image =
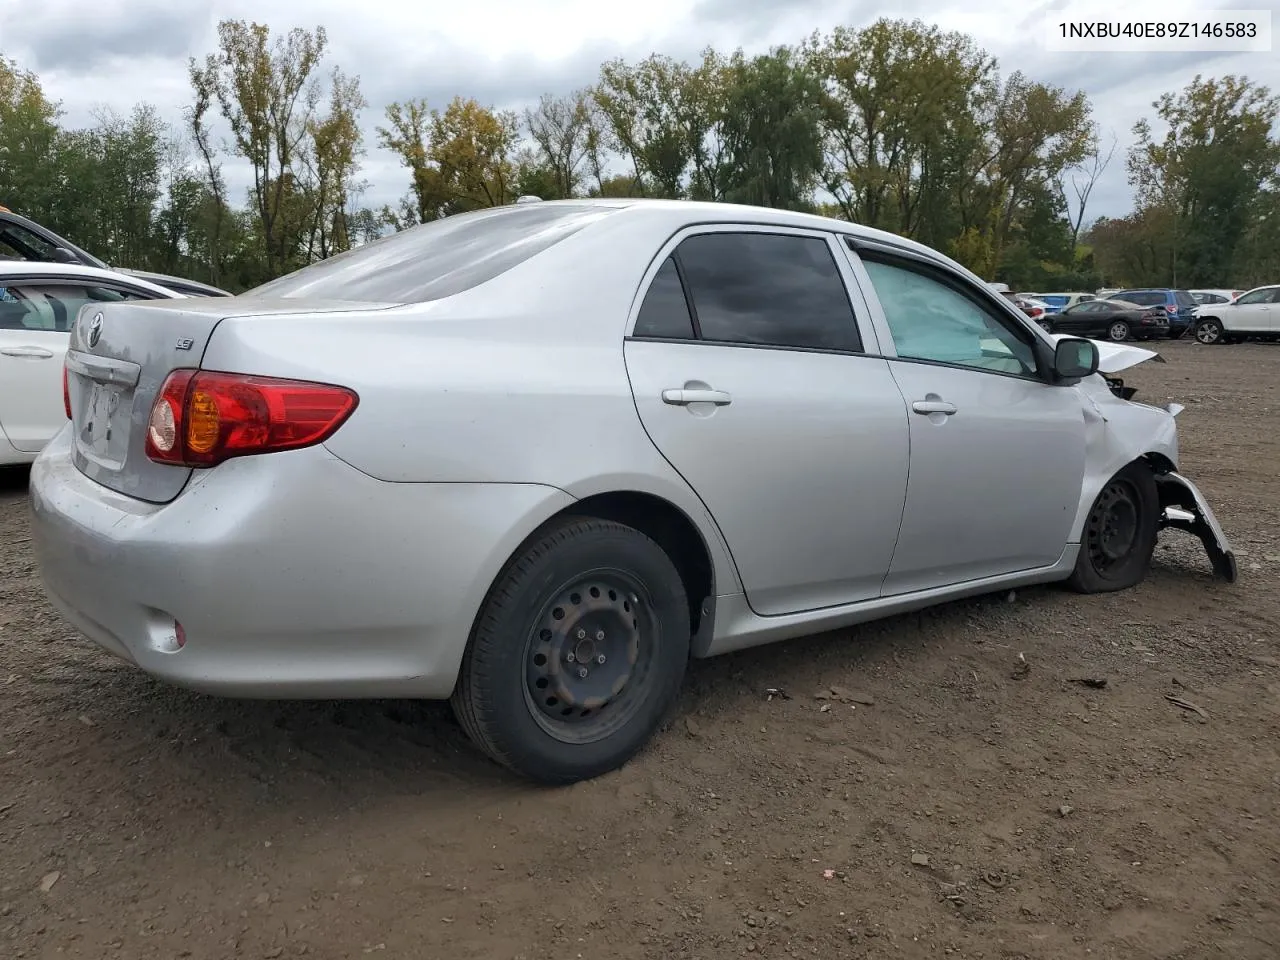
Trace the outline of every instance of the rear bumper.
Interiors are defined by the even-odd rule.
[[[165,681],[211,694],[271,698],[447,697],[451,693],[474,617],[492,580],[513,550],[543,519],[574,501],[563,491],[539,485],[391,483],[373,480],[320,447],[231,461],[195,475],[186,490],[170,504],[154,505],[117,494],[86,478],[72,464],[69,433],[65,430],[38,456],[30,481],[34,546],[47,594],[64,616],[101,647]],[[175,619],[185,628],[185,646],[176,646]]]

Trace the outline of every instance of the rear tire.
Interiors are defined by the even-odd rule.
[[[495,760],[525,777],[547,784],[566,784],[594,777],[622,766],[645,745],[675,702],[689,656],[691,621],[684,586],[672,561],[654,541],[629,526],[589,517],[568,518],[553,524],[533,536],[498,577],[478,616],[450,704],[472,741]]]
[[[1081,593],[1111,592],[1130,588],[1141,582],[1148,572],[1158,533],[1160,508],[1156,481],[1144,463],[1130,463],[1107,481],[1091,506],[1082,531],[1079,555],[1067,585]]]
[[[1195,328],[1195,337],[1198,342],[1205,345],[1218,345],[1224,343],[1228,339],[1224,328],[1220,321],[1215,318],[1207,318],[1198,322]]]
[[[1114,342],[1123,342],[1129,339],[1130,335],[1130,328],[1127,322],[1123,321],[1114,321],[1108,327],[1107,333],[1108,339]]]

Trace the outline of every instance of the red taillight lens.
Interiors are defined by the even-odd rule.
[[[331,436],[357,407],[358,396],[347,388],[327,384],[186,369],[173,371],[165,381],[153,405],[147,430],[146,455],[156,462],[206,468],[233,457],[295,449],[319,443]]]
[[[69,392],[69,376],[65,361],[62,373],[62,392],[64,403],[64,409],[67,419],[72,419],[72,413]]]
[[[1171,314],[1176,313],[1178,309],[1176,305],[1169,304],[1164,307],[1167,313]]]

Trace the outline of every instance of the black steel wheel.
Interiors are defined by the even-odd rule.
[[[621,766],[645,745],[675,701],[689,655],[691,624],[683,582],[671,560],[658,544],[634,528],[597,518],[573,517],[553,522],[528,539],[498,577],[477,618],[452,699],[455,714],[472,740],[494,759],[526,777],[549,784],[563,784],[590,778]]]
[[[1146,575],[1155,546],[1159,521],[1159,501],[1154,478],[1145,463],[1135,463],[1127,466],[1106,482],[1095,499],[1085,520],[1077,562],[1069,582],[1076,590],[1089,593],[1126,589],[1139,583]]]

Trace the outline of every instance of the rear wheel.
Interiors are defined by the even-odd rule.
[[[1145,464],[1133,462],[1121,470],[1105,484],[1092,505],[1082,532],[1080,550],[1074,570],[1068,582],[1073,589],[1083,593],[1109,592],[1130,588],[1145,579],[1156,543],[1159,519],[1159,497],[1154,478]]]
[[[1215,318],[1206,318],[1198,323],[1195,329],[1195,338],[1200,344],[1213,345],[1224,343],[1226,339],[1225,331],[1220,321]]]
[[[1118,342],[1126,341],[1130,335],[1130,328],[1127,322],[1121,321],[1113,321],[1108,328],[1108,338],[1113,341]]]
[[[690,617],[683,583],[669,557],[655,542],[631,527],[594,518],[569,518],[545,529],[528,542],[495,582],[477,620],[451,703],[468,736],[492,758],[528,778],[551,784],[570,784],[620,767],[644,746],[675,701],[689,655]]]

